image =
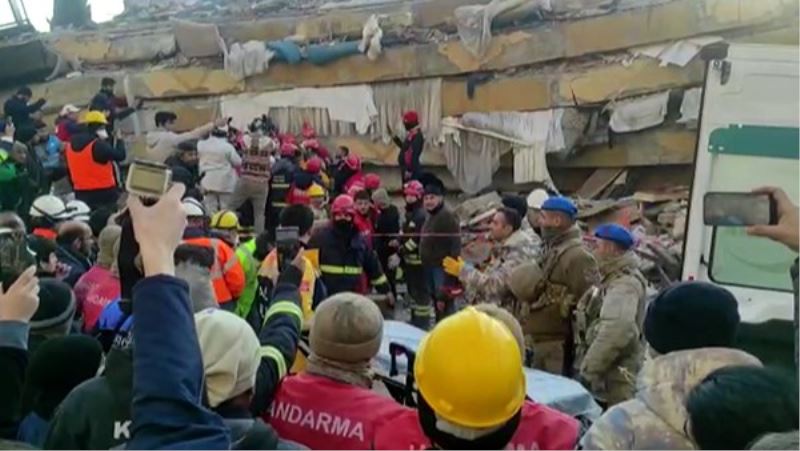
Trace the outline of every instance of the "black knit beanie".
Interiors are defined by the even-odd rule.
[[[706,282],[682,282],[662,290],[649,305],[644,322],[644,334],[651,348],[661,354],[676,351],[709,347],[733,347],[740,319],[736,299],[728,290]]]
[[[43,418],[50,419],[55,409],[72,389],[84,381],[95,376],[101,363],[102,351],[100,344],[92,337],[77,335],[52,338],[43,342],[32,355],[27,371],[26,386],[33,399],[33,410]]]
[[[66,335],[71,326],[76,307],[75,297],[69,285],[56,279],[48,278],[41,278],[39,284],[40,288],[39,295],[40,303],[30,322],[31,334],[50,335]]]

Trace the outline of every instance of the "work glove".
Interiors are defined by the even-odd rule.
[[[446,273],[450,275],[458,278],[460,274],[465,265],[465,261],[461,258],[453,258],[448,256],[443,260],[442,265]]]
[[[400,256],[397,254],[392,254],[388,259],[388,269],[393,270],[399,267],[401,262]]]

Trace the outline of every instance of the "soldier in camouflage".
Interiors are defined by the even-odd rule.
[[[570,200],[562,197],[551,197],[544,202],[540,214],[541,233],[544,242],[543,255],[539,263],[541,278],[536,282],[531,278],[536,285],[525,299],[518,299],[516,314],[523,324],[527,346],[533,350],[533,363],[535,368],[557,374],[571,376],[573,371],[574,346],[571,317],[577,302],[599,279],[598,267],[593,255],[583,246],[581,230],[576,225],[577,208]]]
[[[496,304],[508,309],[513,309],[514,299],[508,284],[510,275],[517,266],[534,259],[538,250],[535,242],[525,233],[521,229],[522,217],[512,208],[501,208],[493,217],[490,228],[490,238],[495,244],[488,262],[485,267],[479,269],[466,264],[460,259],[446,259],[445,272],[458,277],[464,286],[465,297],[470,304],[474,304],[486,302]]]
[[[637,259],[632,250],[634,239],[630,232],[618,224],[606,224],[598,227],[594,234],[598,241],[595,255],[600,267],[601,280],[598,289],[581,298],[576,308],[574,325],[576,353],[575,366],[579,378],[599,401],[609,407],[631,398],[634,393],[634,380],[643,358],[643,344],[640,338],[645,307],[645,279],[638,269]]]

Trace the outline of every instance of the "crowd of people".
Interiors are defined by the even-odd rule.
[[[508,195],[492,216],[487,234],[493,248],[487,262],[473,265],[463,256],[460,221],[446,201],[444,184],[419,165],[424,141],[416,112],[404,113],[405,139],[397,137],[403,204],[391,197],[376,174],[365,173],[359,156],[342,147],[332,156],[307,124],[299,136],[280,132],[268,116],[258,117],[242,132],[224,119],[181,133],[176,113],[158,112],[144,158],[170,168],[174,184],[157,201],[126,194],[121,184],[122,163],[130,160],[116,123],[136,111],[115,96],[113,80],[107,79],[86,110],[65,106],[52,135],[40,123],[41,101],[30,103],[31,91],[25,87],[6,103],[0,143],[0,442],[3,446],[54,449],[434,449],[773,449],[798,445],[798,380],[735,348],[740,319],[737,300],[726,289],[704,282],[681,282],[646,300],[647,282],[637,268],[634,235],[620,224],[595,227],[589,241],[577,222],[577,209],[571,199],[536,189],[527,196]],[[404,294],[413,325],[427,331],[407,376],[415,381],[415,402],[402,404],[384,393],[371,365],[383,342],[384,322]],[[592,425],[527,397],[525,366],[580,381],[606,411]],[[779,224],[748,229],[749,234],[770,238],[798,251],[798,210],[782,190],[767,188],[779,206]],[[33,128],[36,139],[19,132]]]

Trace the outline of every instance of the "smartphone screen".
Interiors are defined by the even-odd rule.
[[[768,225],[774,223],[775,213],[774,203],[771,197],[767,194],[742,193],[730,192],[709,192],[704,195],[704,223],[709,226],[728,227],[738,227],[758,225]]]
[[[138,162],[134,162],[129,169],[129,174],[126,187],[131,193],[150,195],[156,197],[160,197],[168,186],[171,178],[171,172],[164,166],[152,164],[145,164]]]

